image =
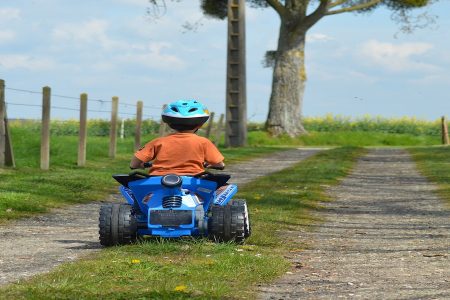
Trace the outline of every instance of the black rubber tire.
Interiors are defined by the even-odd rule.
[[[137,238],[137,225],[135,217],[132,212],[132,207],[128,204],[105,204],[100,207],[99,220],[99,236],[100,244],[104,246],[124,245],[135,242]]]
[[[222,241],[224,236],[224,207],[222,206],[213,205],[210,209],[210,216],[208,220],[208,238],[213,241],[218,242]]]
[[[228,242],[232,241],[238,243],[242,243],[245,238],[245,231],[244,214],[241,206],[231,205],[221,206],[213,205],[211,208],[209,221],[208,222],[208,238],[216,242]]]
[[[244,215],[244,237],[247,238],[251,236],[252,229],[251,226],[250,220],[247,203],[246,204],[246,200],[242,199],[234,199],[232,203],[233,206],[239,207],[239,209]]]

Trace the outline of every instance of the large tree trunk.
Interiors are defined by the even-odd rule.
[[[277,52],[273,74],[272,91],[270,99],[268,116],[266,124],[268,131],[273,135],[277,136],[282,134],[286,134],[290,136],[297,136],[306,133],[306,131],[301,123],[301,118],[303,98],[306,78],[304,50],[305,46],[305,42],[306,30],[289,30],[289,26],[281,23]]]

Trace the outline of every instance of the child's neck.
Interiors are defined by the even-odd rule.
[[[200,127],[201,126],[197,127],[191,130],[189,130],[175,131],[178,133],[191,133],[195,134],[198,130]]]
[[[197,131],[197,129],[193,130],[189,130],[179,131],[175,131],[178,133],[196,133]]]

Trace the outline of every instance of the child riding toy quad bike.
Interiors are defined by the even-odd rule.
[[[225,185],[230,176],[223,174],[214,174],[206,173],[195,176],[180,176],[172,174],[161,176],[151,176],[140,171],[134,171],[127,175],[116,175],[112,177],[122,184],[119,189],[128,203],[118,204],[105,204],[100,207],[99,225],[100,243],[105,246],[128,244],[133,243],[139,236],[154,236],[175,238],[185,236],[204,236],[216,242],[224,242],[233,241],[241,244],[251,233],[247,204],[245,200],[231,199],[237,191],[237,186],[233,184]],[[216,191],[217,185],[223,185],[220,189]]]
[[[150,167],[149,174],[138,171],[134,171],[127,175],[116,175],[112,176],[121,184],[120,190],[127,203],[121,204],[106,204],[100,207],[99,223],[100,243],[107,246],[131,243],[141,236],[153,236],[177,238],[184,236],[206,236],[213,241],[234,241],[240,243],[250,236],[250,225],[246,200],[231,200],[237,191],[237,185],[226,183],[231,176],[223,174],[213,174],[204,172],[205,167],[221,169],[225,166],[223,162],[224,158],[220,152],[208,139],[196,135],[197,130],[209,119],[209,112],[205,106],[196,100],[179,100],[165,106],[162,113],[162,118],[175,132],[167,136],[157,138],[149,142],[135,153],[130,163],[130,168],[135,169]]]

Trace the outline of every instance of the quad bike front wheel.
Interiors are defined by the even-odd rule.
[[[224,206],[214,205],[211,207],[210,216],[208,223],[208,238],[217,242],[226,242],[233,241],[237,243],[243,243],[244,239],[250,235],[250,230],[248,217],[248,213],[246,209],[246,204],[244,200],[234,200],[231,204]]]
[[[99,220],[99,234],[100,244],[104,246],[123,245],[133,243],[137,238],[137,225],[135,217],[132,212],[132,207],[128,204],[105,204],[100,207]]]

